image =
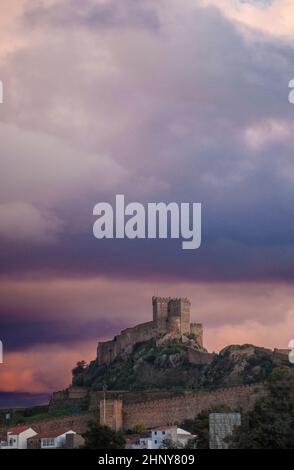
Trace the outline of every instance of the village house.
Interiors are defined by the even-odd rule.
[[[37,434],[31,427],[27,426],[16,426],[18,427],[8,429],[7,434],[6,441],[2,441],[0,444],[0,449],[27,449],[27,443],[29,438],[31,438]]]
[[[76,434],[75,431],[71,430],[58,429],[54,431],[49,431],[34,435],[28,441],[28,449],[51,449],[66,448],[66,438],[68,434]]]
[[[166,449],[170,445],[180,448],[185,447],[189,441],[196,437],[189,432],[174,425],[175,426],[162,426],[151,430],[150,435],[145,435],[135,438],[129,442],[129,448],[134,449],[158,449],[162,448],[166,446]]]

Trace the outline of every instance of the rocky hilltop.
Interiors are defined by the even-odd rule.
[[[126,329],[109,341],[98,343],[96,359],[87,364],[83,361],[79,362],[73,370],[72,384],[68,389],[55,393],[50,404],[59,407],[83,404],[91,406],[91,399],[97,407],[98,396],[101,391],[133,393],[139,392],[178,393],[178,391],[211,391],[222,388],[255,384],[266,381],[275,368],[283,366],[290,367],[287,351],[278,352],[251,345],[234,345],[226,347],[218,354],[208,352],[203,345],[203,328],[201,323],[191,323],[190,314],[191,302],[186,298],[152,297],[152,320]]]
[[[205,370],[203,381],[206,387],[213,388],[227,387],[239,385],[246,385],[266,381],[273,371],[273,370],[282,366],[290,366],[287,355],[278,353],[271,350],[249,344],[242,345],[232,345],[224,348],[219,354],[214,356],[214,359],[210,366]]]
[[[133,348],[132,352],[119,355],[110,365],[100,365],[96,360],[87,365],[83,363],[78,363],[76,368],[73,369],[73,386],[89,387],[94,390],[102,390],[104,386],[109,390],[124,390],[165,389],[178,387],[189,388],[197,387],[199,382],[200,375],[206,364],[213,360],[213,355],[209,354],[196,343],[194,339],[183,336],[178,338],[172,337],[171,339],[168,335],[156,340],[152,339],[145,342],[137,343]]]
[[[225,348],[218,354],[209,354],[193,340],[185,336],[169,338],[164,337],[159,340],[151,340],[136,344],[131,354],[121,355],[108,365],[99,365],[96,359],[88,365],[81,361],[73,370],[73,386],[84,387],[91,390],[122,390],[129,391],[158,389],[165,390],[180,389],[211,390],[224,387],[265,382],[274,369],[283,365],[290,366],[287,356],[276,353],[270,350],[252,345],[232,345]]]

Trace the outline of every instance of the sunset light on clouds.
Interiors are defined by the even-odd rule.
[[[294,7],[293,1],[167,0],[2,0],[0,20],[0,78],[4,86],[4,102],[0,107],[0,334],[4,346],[4,364],[0,366],[0,392],[52,393],[69,385],[71,370],[79,359],[95,359],[97,341],[110,338],[124,328],[152,318],[152,294],[190,297],[191,319],[204,325],[205,344],[208,350],[217,351],[231,343],[251,343],[270,348],[287,346],[294,333],[294,219],[293,215],[294,181],[293,144],[294,108],[288,103],[289,81],[294,77],[293,64]],[[183,252],[177,240],[95,240],[93,236],[93,208],[97,201],[114,202],[115,194],[124,194],[128,201],[202,202],[202,247],[192,252]]]

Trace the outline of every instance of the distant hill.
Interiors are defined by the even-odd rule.
[[[48,393],[34,394],[23,392],[0,392],[0,409],[8,409],[16,407],[16,403],[18,408],[22,408],[39,405],[48,404],[49,400],[50,400],[51,394]]]

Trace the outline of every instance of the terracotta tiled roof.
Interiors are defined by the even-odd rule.
[[[175,425],[173,426],[162,426],[152,429],[152,431],[162,431],[172,429],[177,429],[177,426]]]
[[[12,428],[8,429],[8,431],[7,432],[14,435],[18,435],[23,432],[31,428],[31,426],[19,426]]]
[[[36,440],[48,438],[55,438],[59,436],[71,432],[69,431],[73,431],[70,429],[58,429],[54,431],[49,431],[41,433],[38,434],[30,438],[30,440]]]

